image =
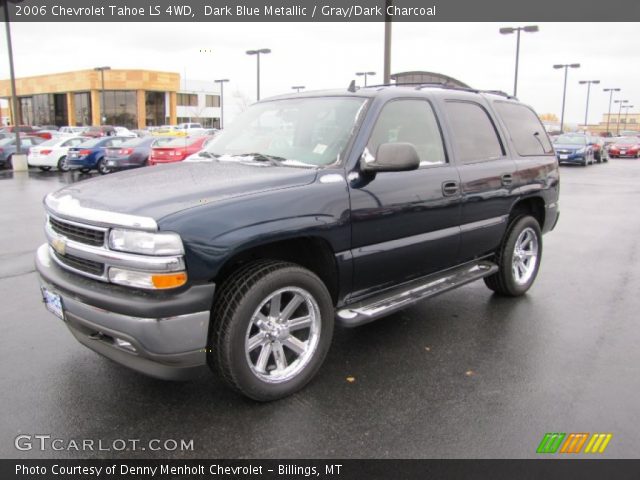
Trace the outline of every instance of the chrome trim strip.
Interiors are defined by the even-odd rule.
[[[88,260],[104,264],[107,268],[112,266],[127,269],[158,273],[181,271],[185,269],[185,264],[182,256],[148,256],[116,251],[77,242],[60,235],[53,231],[48,222],[45,226],[45,234],[50,245],[56,240],[65,242],[66,246],[66,252],[74,256]],[[90,276],[87,272],[72,269],[77,273]],[[100,279],[106,280],[107,271],[105,270],[104,274]],[[64,268],[71,269],[68,265],[64,265]]]
[[[357,258],[386,251],[418,244],[431,241],[438,240],[451,236],[458,235],[460,231],[459,227],[451,227],[443,229],[403,238],[388,241],[364,246],[353,249],[353,257]]]
[[[82,206],[78,200],[67,194],[58,197],[53,193],[46,196],[44,202],[46,209],[50,212],[60,216],[93,223],[97,226],[108,227],[126,227],[154,231],[158,231],[158,226],[155,220],[151,218],[96,209]]]

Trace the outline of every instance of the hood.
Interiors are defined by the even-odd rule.
[[[69,196],[82,207],[132,215],[149,217],[158,220],[167,215],[189,208],[226,199],[279,189],[305,185],[315,181],[316,169],[286,167],[267,164],[250,165],[235,163],[180,163],[156,166],[126,171],[75,183],[52,194],[54,199],[60,199]]]

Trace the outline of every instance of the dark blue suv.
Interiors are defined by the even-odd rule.
[[[75,147],[70,148],[67,155],[67,167],[72,170],[77,169],[84,173],[88,173],[91,169],[97,169],[99,173],[104,174],[109,173],[109,169],[106,164],[105,159],[105,149],[109,147],[117,147],[129,139],[125,137],[102,137],[89,140]]]

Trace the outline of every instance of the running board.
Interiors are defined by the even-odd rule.
[[[466,264],[447,271],[443,273],[433,274],[403,285],[383,295],[379,295],[344,307],[337,312],[336,321],[344,327],[353,327],[365,324],[396,311],[407,307],[419,301],[429,298],[490,275],[498,271],[498,266],[487,259]]]

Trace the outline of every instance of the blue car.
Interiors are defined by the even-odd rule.
[[[589,137],[585,135],[577,135],[563,134],[556,138],[553,144],[559,163],[568,163],[579,164],[585,166],[595,163],[594,149]]]
[[[68,168],[72,170],[77,169],[86,174],[93,169],[97,169],[100,174],[105,174],[111,172],[105,161],[105,149],[111,147],[118,147],[130,138],[124,137],[110,136],[112,137],[102,137],[89,140],[75,147],[69,148],[66,161]]]

